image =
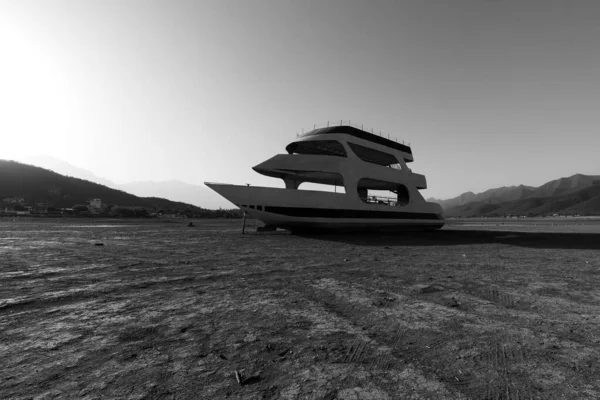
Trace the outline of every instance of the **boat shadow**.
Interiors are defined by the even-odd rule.
[[[391,233],[376,232],[364,233],[300,233],[295,236],[311,238],[354,245],[371,246],[397,246],[401,247],[410,246],[445,246],[498,243],[516,246],[543,249],[577,249],[600,250],[600,233],[570,233],[548,232],[526,232],[487,230],[459,230],[445,229],[437,231],[419,231]]]

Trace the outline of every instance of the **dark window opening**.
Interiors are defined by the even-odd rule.
[[[338,193],[345,194],[345,188],[343,182],[343,180],[340,175],[340,180],[335,184],[324,184],[309,182],[304,182],[299,185],[298,190],[304,190],[317,191]]]
[[[349,142],[348,144],[353,152],[358,157],[363,161],[380,165],[386,166],[399,164],[397,159],[394,155],[370,148]]]
[[[340,142],[332,140],[315,140],[313,141],[309,141],[293,142],[286,147],[286,151],[290,154],[317,155],[323,155],[343,157],[347,157],[346,151]]]
[[[361,200],[366,203],[393,206],[406,206],[410,201],[409,191],[405,185],[397,183],[377,180],[368,178],[363,178],[358,183],[357,188],[357,192]]]

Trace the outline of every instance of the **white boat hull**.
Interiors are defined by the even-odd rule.
[[[441,207],[435,203],[420,203],[403,206],[394,206],[364,203],[359,197],[341,193],[301,190],[209,183],[204,183],[253,217],[269,225],[294,231],[311,230],[409,230],[440,229],[444,224]]]

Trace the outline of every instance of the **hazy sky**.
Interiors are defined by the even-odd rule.
[[[301,129],[330,120],[351,120],[411,143],[415,159],[410,168],[427,176],[429,188],[424,197],[452,197],[468,190],[476,192],[493,187],[518,184],[539,185],[549,180],[578,173],[600,174],[600,1],[505,0],[323,1],[223,1],[106,1],[0,0],[0,158],[17,159],[40,153],[51,155],[117,182],[176,179],[192,183],[215,181],[281,186],[279,181],[256,174],[251,167],[283,150]]]

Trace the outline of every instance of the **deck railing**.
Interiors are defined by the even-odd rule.
[[[372,196],[367,196],[366,201],[367,203],[372,204],[380,204],[392,206],[396,206],[398,202],[398,199],[394,197],[379,196],[375,196],[371,195]]]
[[[313,126],[308,129],[302,129],[301,132],[297,132],[296,135],[298,137],[308,132],[316,129],[329,127],[340,126],[351,126],[357,128],[375,135],[388,138],[388,139],[398,141],[396,137],[392,139],[389,133],[385,134],[382,130],[375,130],[372,128],[365,128],[362,124],[352,123],[351,120],[332,120],[322,124],[313,124]],[[406,145],[410,147],[410,143],[407,143]],[[404,141],[400,142],[405,145]]]

